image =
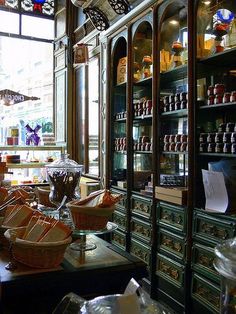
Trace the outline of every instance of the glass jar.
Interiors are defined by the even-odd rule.
[[[221,314],[227,314],[236,313],[236,237],[225,241],[219,244],[215,248],[215,252],[216,258],[214,262],[214,266],[221,276]]]
[[[144,56],[142,62],[142,78],[144,79],[152,76],[152,60],[151,56]]]
[[[46,166],[47,171],[47,175],[50,186],[50,191],[49,198],[52,203],[58,206],[62,201],[65,195],[67,197],[66,202],[76,199],[80,198],[79,187],[79,183],[81,175],[83,168],[83,166],[74,161],[68,158],[69,154],[62,154],[60,159],[56,160],[53,162]]]

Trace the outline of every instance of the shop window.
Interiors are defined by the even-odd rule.
[[[33,128],[38,124],[42,126],[42,130],[49,130],[43,126],[53,122],[53,49],[54,29],[54,10],[49,14],[39,10],[37,12],[33,9],[26,9],[22,4],[26,5],[26,1],[20,1],[16,0],[10,1],[0,1],[0,106],[0,145],[6,145],[10,127],[17,127],[19,130],[19,145],[25,145],[25,125],[28,124]],[[43,7],[49,4],[49,0],[41,2]],[[54,6],[54,1],[50,1],[50,6]],[[24,10],[32,13],[23,14]],[[27,5],[31,5],[31,1],[27,1]]]

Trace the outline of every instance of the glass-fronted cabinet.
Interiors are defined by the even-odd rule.
[[[112,75],[111,102],[111,122],[111,151],[112,149],[111,158],[111,185],[126,189],[127,185],[126,175],[127,173],[127,139],[126,135],[127,113],[126,89],[127,81],[127,41],[126,34],[125,32],[112,40]]]
[[[236,180],[235,169],[236,162],[235,157],[235,147],[236,99],[235,94],[236,78],[235,74],[236,64],[236,32],[235,23],[236,5],[235,1],[196,1],[198,9],[195,13],[197,17],[196,50],[196,82],[195,113],[196,119],[195,132],[196,136],[195,140],[196,152],[195,166],[196,170],[194,195],[193,238],[192,268],[193,272],[192,283],[192,295],[194,312],[200,312],[203,308],[214,313],[220,313],[220,279],[213,265],[214,257],[214,248],[217,243],[228,238],[235,236],[235,218],[234,214],[236,201],[235,194],[235,184]],[[220,183],[217,178],[217,184],[213,186],[210,179],[217,176],[217,171],[223,174],[227,192],[228,204],[224,205],[220,204],[219,196],[223,189],[219,189]],[[235,308],[230,299],[230,308]],[[215,204],[213,207],[211,200]]]
[[[152,125],[152,75],[153,71],[152,60],[152,31],[151,14],[141,19],[132,26],[132,31],[133,73],[132,98],[133,106],[132,110],[133,114],[133,126],[132,130],[133,142],[133,167],[132,190],[140,192],[145,195],[152,195]]]
[[[155,270],[157,285],[156,292],[157,298],[162,297],[163,293],[167,293],[171,291],[170,299],[173,298],[177,312],[184,311],[180,304],[185,308],[185,299],[188,293],[185,280],[187,273],[187,246],[184,245],[188,236],[187,227],[187,214],[188,210],[187,198],[189,163],[188,149],[189,137],[188,94],[188,21],[187,15],[188,9],[185,1],[165,1],[158,12],[158,24],[157,43],[158,47],[157,82],[157,100],[158,104],[157,113],[157,127],[156,131],[157,143],[156,157],[158,162],[155,195],[157,202],[157,250]]]

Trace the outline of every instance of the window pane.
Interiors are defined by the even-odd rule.
[[[99,75],[99,70],[98,57],[89,62],[89,104],[88,102],[89,108],[89,174],[99,175],[98,167],[99,155],[98,139],[99,131]]]
[[[54,37],[54,22],[55,21],[46,19],[40,18],[31,17],[31,16],[22,15],[22,35],[35,37],[38,38],[53,39]]]
[[[0,36],[0,94],[1,98],[0,107],[0,145],[6,145],[10,127],[17,127],[19,130],[19,145],[25,145],[26,141],[26,124],[28,124],[34,129],[38,123],[41,127],[39,134],[45,145],[47,139],[53,135],[53,44],[36,41],[11,38]],[[31,97],[35,97],[33,101],[18,97],[14,98],[14,104],[5,103],[6,95],[12,95],[13,93],[6,93],[5,90],[9,90],[15,92]],[[16,100],[20,98],[21,102]]]
[[[52,0],[47,0],[45,1],[41,0],[35,1],[25,0],[21,0],[21,8],[25,11],[30,12],[34,12],[39,13],[45,15],[53,16],[54,14],[54,1]]]
[[[0,27],[0,31],[3,32],[17,34],[19,34],[19,14],[2,11],[0,11],[0,22],[1,20]]]

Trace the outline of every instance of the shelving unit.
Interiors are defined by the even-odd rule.
[[[43,170],[48,163],[47,158],[48,156],[54,159],[59,158],[62,153],[65,153],[65,146],[59,146],[53,145],[51,146],[1,146],[0,149],[2,156],[7,155],[16,154],[21,156],[20,163],[7,163],[6,165],[8,169],[13,174],[4,176],[11,180],[13,184],[25,184],[24,180],[31,181],[32,184],[39,183],[43,183],[46,178]],[[36,159],[38,161],[31,161],[31,159],[34,160]],[[32,177],[37,176],[34,178]]]
[[[224,8],[236,13],[236,7],[233,1],[213,2],[207,7],[204,1],[168,0],[160,3],[152,3],[149,8],[135,12],[127,22],[107,31],[101,41],[105,51],[107,60],[102,71],[108,68],[103,92],[107,92],[106,103],[106,163],[105,176],[106,187],[123,195],[123,199],[117,206],[113,218],[118,227],[112,237],[112,243],[145,261],[150,272],[145,281],[153,297],[166,303],[178,313],[218,313],[220,304],[220,279],[213,265],[214,247],[219,241],[236,236],[235,217],[230,210],[225,214],[213,214],[205,211],[205,195],[202,176],[202,169],[208,169],[208,163],[224,159],[234,163],[235,153],[201,152],[199,138],[201,133],[217,133],[219,124],[231,122],[236,124],[236,101],[207,105],[207,86],[223,83],[227,92],[233,91],[235,86],[236,48],[227,49],[220,53],[209,52],[203,45],[209,37],[216,10]],[[182,56],[176,55],[175,63],[170,65],[162,55],[174,56],[173,44],[180,41],[185,48]],[[120,59],[127,57],[124,82],[117,87],[117,67]],[[151,55],[152,67],[148,78],[142,78],[143,57]],[[114,149],[115,139],[125,138],[125,142],[118,143],[124,147],[118,151]],[[152,104],[150,112],[144,114],[145,104],[148,100]],[[163,188],[166,193],[163,198],[157,188]],[[197,57],[200,52],[209,56],[202,58]],[[144,148],[143,143],[148,143],[149,151]],[[115,118],[121,111],[125,116]],[[178,193],[173,195],[173,185]],[[210,14],[201,14],[206,11]]]

